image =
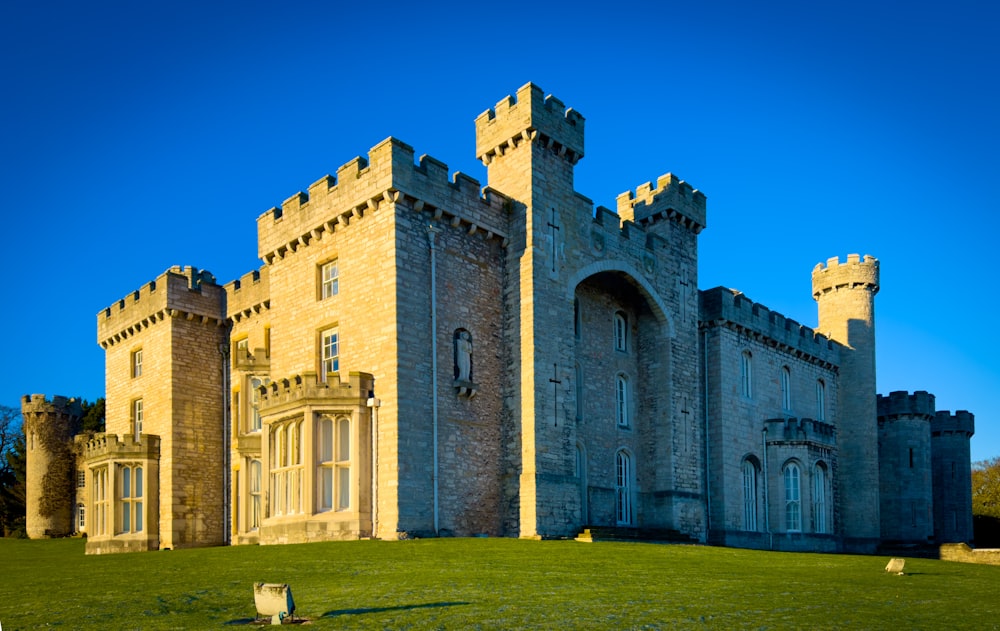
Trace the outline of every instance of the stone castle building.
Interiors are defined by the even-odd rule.
[[[876,396],[874,318],[880,264],[872,256],[831,259],[811,272],[820,325],[811,330],[725,287],[698,291],[698,235],[706,227],[706,197],[671,174],[617,197],[617,210],[596,206],[575,189],[574,166],[584,155],[584,117],[529,83],[475,120],[477,155],[488,168],[487,187],[427,156],[392,137],[257,218],[260,268],[223,286],[207,271],[175,267],[98,314],[98,341],[106,351],[107,434],[78,439],[81,521],[90,553],[226,544],[270,544],[338,539],[467,536],[572,537],[589,525],[678,532],[707,543],[787,550],[872,551],[881,543],[926,543],[971,540],[970,414],[938,412],[926,391]]]

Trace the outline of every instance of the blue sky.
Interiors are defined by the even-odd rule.
[[[530,80],[587,117],[586,155],[576,168],[576,188],[599,204],[613,208],[616,195],[671,171],[708,195],[708,227],[701,235],[700,287],[727,285],[808,326],[817,323],[809,276],[815,263],[854,252],[880,258],[883,284],[876,306],[879,392],[925,389],[937,395],[938,409],[968,409],[977,415],[973,459],[1000,456],[1000,347],[992,320],[1000,311],[993,273],[998,227],[1000,10],[985,2],[893,2],[424,3],[126,2],[61,3],[40,1],[0,7],[0,189],[8,286],[0,321],[9,338],[0,381],[0,404],[17,406],[23,393],[103,396],[103,352],[96,343],[96,313],[176,264],[209,268],[223,284],[258,266],[255,217],[391,135],[485,183],[485,168],[475,160],[473,119]]]

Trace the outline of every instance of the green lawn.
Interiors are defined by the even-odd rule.
[[[445,539],[392,542],[369,541],[262,547],[233,547],[85,557],[81,540],[26,541],[0,539],[0,623],[4,631],[40,627],[75,629],[165,629],[244,628],[254,615],[252,582],[289,582],[300,614],[311,620],[312,628],[415,629],[655,629],[676,627],[774,629],[801,628],[1000,629],[1000,568],[908,558],[905,577],[885,574],[886,557],[773,553],[697,546],[500,539]]]

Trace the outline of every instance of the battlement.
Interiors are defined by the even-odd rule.
[[[507,239],[504,230],[507,198],[489,188],[483,189],[477,180],[457,171],[449,180],[448,165],[424,154],[415,165],[413,147],[391,136],[371,149],[367,158],[356,157],[338,169],[335,177],[325,176],[308,187],[308,193],[299,192],[285,200],[280,208],[272,208],[258,217],[258,255],[265,263],[270,264],[323,237],[342,229],[389,204],[402,203],[417,211],[429,210],[437,219],[447,213],[454,224],[466,223],[471,232],[480,231],[489,238]]]
[[[187,266],[173,266],[154,280],[98,313],[98,343],[104,348],[124,340],[168,317],[182,317],[220,326],[225,323],[224,311],[225,294],[210,272]]]
[[[783,418],[766,419],[764,423],[766,431],[766,444],[778,444],[794,442],[805,442],[822,448],[833,449],[836,445],[836,427],[829,423],[808,418],[787,417]]]
[[[965,434],[967,437],[971,437],[975,432],[974,421],[974,414],[964,410],[959,410],[953,415],[948,411],[937,411],[934,417],[931,421],[931,428],[932,436],[947,433]]]
[[[78,418],[82,416],[82,409],[81,402],[75,398],[68,398],[64,396],[56,395],[49,401],[44,394],[23,395],[21,402],[21,409],[23,417],[26,421],[29,415],[42,415],[56,417],[67,417]]]
[[[639,186],[634,193],[628,190],[617,197],[618,214],[625,220],[630,220],[644,226],[662,219],[677,221],[697,234],[706,227],[706,196],[686,182],[669,173],[658,178],[655,189],[650,181]]]
[[[637,243],[646,249],[651,250],[668,246],[667,240],[657,234],[648,233],[645,228],[630,221],[622,222],[620,217],[613,211],[603,206],[598,206],[594,209],[592,225],[601,229],[600,233],[592,233],[592,247],[598,250],[603,250],[607,245],[604,240],[608,238],[620,238]],[[585,201],[590,203],[590,199]]]
[[[912,395],[905,391],[893,391],[887,396],[877,395],[877,412],[878,420],[896,420],[902,418],[915,418],[929,421],[935,417],[935,396],[925,391],[916,391]]]
[[[238,322],[243,318],[270,308],[269,267],[264,266],[257,270],[254,270],[229,283],[224,286],[226,296],[227,318]]]
[[[151,434],[143,434],[139,437],[139,441],[135,441],[133,435],[127,435],[121,438],[111,433],[105,433],[87,436],[79,435],[74,439],[83,455],[85,461],[90,462],[103,460],[110,457],[118,459],[126,458],[149,459],[159,457],[161,437]]]
[[[264,415],[280,412],[309,402],[348,405],[364,405],[374,387],[374,377],[367,373],[352,371],[344,382],[338,374],[330,374],[326,382],[321,381],[316,373],[308,372],[274,380],[267,384],[260,386],[260,410]]]
[[[818,301],[822,294],[836,290],[862,288],[871,291],[874,296],[879,290],[879,260],[872,256],[866,254],[863,259],[857,254],[849,254],[845,263],[841,264],[838,257],[832,257],[827,260],[826,265],[819,263],[813,268],[812,276],[813,297]]]
[[[738,291],[722,287],[699,291],[700,321],[709,326],[716,322],[724,323],[743,334],[767,340],[786,352],[802,355],[827,366],[838,366],[840,362],[840,351],[841,345],[812,329],[754,302]]]
[[[486,110],[476,118],[476,157],[488,166],[496,156],[501,155],[525,141],[540,143],[574,164],[584,155],[584,117],[572,109],[567,109],[563,103],[552,95],[546,96],[540,87],[529,82],[517,90],[515,97],[507,96],[496,104],[495,108]]]

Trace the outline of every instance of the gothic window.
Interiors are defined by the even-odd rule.
[[[131,418],[133,427],[134,439],[138,443],[141,439],[143,428],[143,418],[144,414],[143,405],[143,400],[140,398],[132,401],[131,412]]]
[[[633,525],[633,510],[631,492],[632,466],[631,458],[627,452],[621,450],[616,453],[616,521],[618,525]]]
[[[302,471],[302,440],[301,431],[302,423],[294,421],[271,426],[270,435],[270,461],[271,515],[288,515],[302,512],[301,491]]]
[[[748,398],[752,397],[752,356],[750,351],[743,351],[741,355],[740,371],[741,385],[741,392],[743,396]]]
[[[336,259],[320,265],[321,299],[327,299],[339,293],[339,273],[338,260]]]
[[[339,337],[337,328],[333,328],[322,331],[321,336],[321,378],[325,381],[327,374],[339,372]]]
[[[815,533],[827,534],[826,485],[826,471],[824,467],[821,463],[817,463],[814,470],[813,483],[813,512],[815,524]]]
[[[801,508],[800,469],[796,463],[790,463],[786,465],[783,473],[785,496],[785,529],[789,532],[797,532],[801,531]]]
[[[576,403],[576,419],[578,422],[583,419],[584,399],[583,371],[580,364],[576,362],[575,367],[575,381]]]
[[[618,310],[614,315],[614,344],[615,350],[624,352],[627,351],[627,332],[628,330],[627,319],[624,313]]]
[[[580,304],[579,299],[574,298],[574,335],[576,339],[580,339],[582,326]]]
[[[135,378],[142,376],[142,359],[143,361],[142,348],[133,351],[131,355],[131,376]]]
[[[749,531],[757,531],[757,470],[755,465],[751,460],[747,459],[743,463],[742,470],[744,503],[743,501],[743,522],[744,530]]]
[[[317,486],[318,511],[345,510],[350,508],[351,500],[350,485],[351,451],[351,422],[346,418],[331,419],[325,418],[319,422],[319,430]]]
[[[131,466],[127,465],[120,468],[121,500],[120,505],[121,514],[120,531],[124,533],[142,532],[143,528],[143,470],[141,466]]]
[[[781,367],[780,381],[782,405],[782,409],[787,412],[791,411],[791,401],[790,378],[790,369],[786,366]]]
[[[822,379],[818,379],[816,385],[817,416],[817,420],[822,421],[826,421],[826,400],[825,383]]]
[[[629,385],[627,377],[623,373],[616,376],[615,396],[616,408],[616,419],[618,427],[629,427]]]
[[[249,529],[254,530],[258,529],[261,521],[262,493],[262,464],[260,460],[255,459],[250,461],[249,474],[250,501],[249,512]]]

